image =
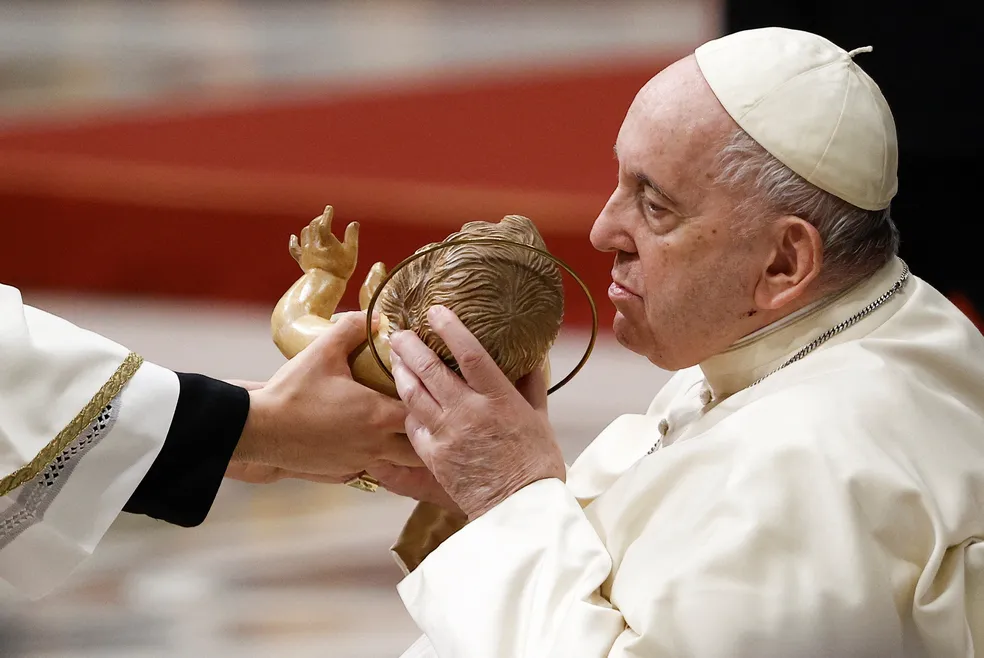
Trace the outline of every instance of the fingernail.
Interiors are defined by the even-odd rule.
[[[390,343],[393,348],[399,349],[405,340],[405,330],[400,330],[391,334],[390,339]]]
[[[395,363],[392,372],[398,395],[402,398],[408,393],[413,386],[413,382],[407,370],[401,365]]]
[[[441,305],[434,305],[429,308],[428,313],[428,318],[432,325],[433,324],[447,320],[451,312],[449,309]]]

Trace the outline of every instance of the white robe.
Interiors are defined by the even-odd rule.
[[[23,303],[18,290],[0,284],[0,480],[22,472],[28,480],[0,496],[0,588],[31,598],[43,596],[62,583],[96,546],[150,468],[163,445],[177,402],[179,387],[176,374],[153,364],[136,361],[139,366],[118,394],[50,460],[35,459],[69,425],[125,362],[133,362],[126,348]]]
[[[868,282],[792,321],[772,327],[695,367],[679,372],[657,396],[646,414],[618,417],[572,464],[566,485],[557,479],[535,482],[464,528],[451,527],[431,506],[418,506],[393,550],[408,574],[397,589],[424,636],[405,656],[450,658],[745,657],[853,657],[926,656],[946,658],[984,654],[984,337],[939,293],[916,276],[889,302],[800,361],[747,388],[829,328],[845,320],[888,290],[901,274],[901,262],[895,260]],[[665,447],[647,456],[663,429]]]

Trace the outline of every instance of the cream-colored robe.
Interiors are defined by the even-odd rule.
[[[163,445],[176,406],[179,389],[177,375],[163,368],[140,360],[118,344],[22,303],[21,294],[14,288],[0,284],[0,589],[34,599],[57,587],[91,553],[150,468]],[[98,405],[98,416],[69,434],[64,432],[99,391],[112,391],[105,387],[125,362],[120,383],[126,383],[107,403]],[[49,444],[58,449],[53,459],[38,458]],[[60,433],[68,440],[64,446],[53,443]]]
[[[891,301],[802,360],[746,389],[820,334],[843,321],[887,291],[902,272],[896,260],[869,281],[802,316],[759,333],[696,367],[678,373],[657,396],[646,414],[618,417],[573,463],[566,483],[548,479],[526,487],[474,522],[458,530],[425,505],[415,511],[394,551],[409,572],[398,591],[425,636],[404,655],[447,658],[646,657],[967,657],[984,654],[984,342],[984,338],[942,295],[914,276]],[[647,455],[664,429],[664,448]]]

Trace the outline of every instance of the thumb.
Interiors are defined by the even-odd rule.
[[[536,411],[547,412],[547,398],[548,400],[546,379],[543,369],[539,367],[527,375],[519,379],[516,384],[516,388],[523,397]]]
[[[368,341],[366,326],[366,314],[357,310],[336,315],[333,323],[312,345],[314,351],[320,353],[326,351],[337,352],[347,356],[357,348]],[[372,324],[374,332],[378,325],[378,317],[375,313]]]

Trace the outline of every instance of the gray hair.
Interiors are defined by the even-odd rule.
[[[718,174],[715,183],[745,196],[735,210],[744,223],[743,231],[754,230],[763,224],[755,219],[766,220],[792,214],[807,221],[817,229],[823,241],[823,270],[820,276],[820,286],[829,291],[847,287],[871,275],[898,254],[899,235],[888,208],[872,211],[861,209],[813,185],[769,153],[743,130],[738,129],[720,153]]]

